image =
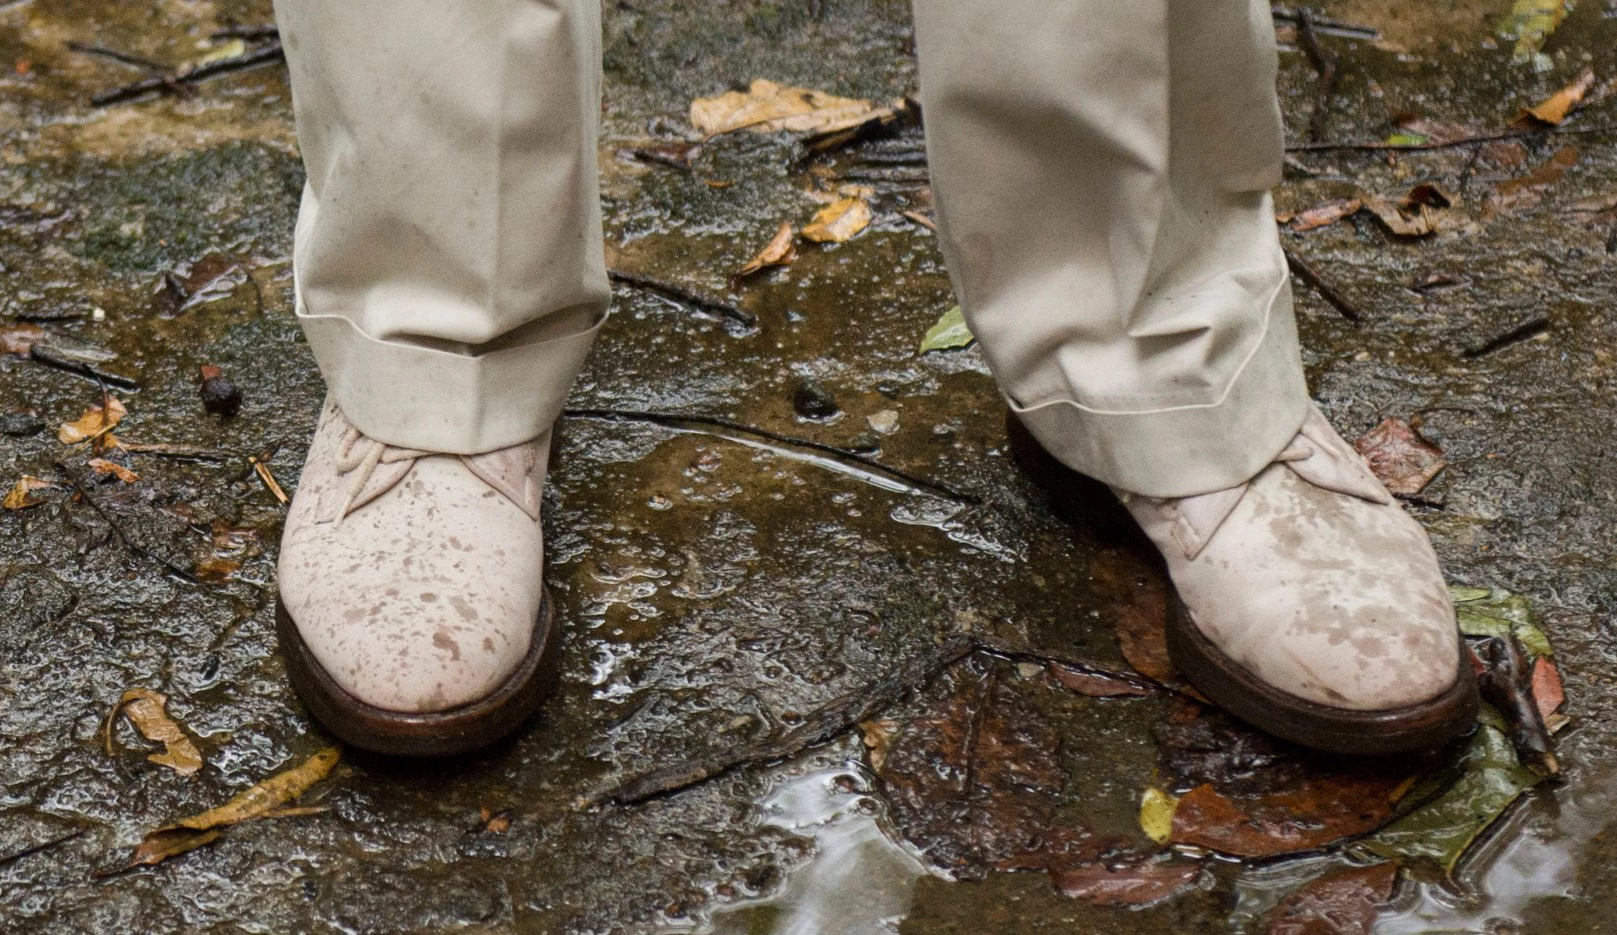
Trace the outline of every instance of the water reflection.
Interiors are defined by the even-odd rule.
[[[881,935],[895,932],[909,908],[916,880],[929,871],[915,856],[887,838],[879,827],[883,805],[868,793],[868,779],[860,772],[850,769],[815,772],[789,783],[765,802],[765,824],[815,839],[814,858],[790,873],[781,892],[766,900],[721,911],[714,916],[712,935]]]

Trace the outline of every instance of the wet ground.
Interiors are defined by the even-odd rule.
[[[733,302],[745,315],[721,315],[628,286],[572,399],[546,501],[551,584],[569,627],[561,692],[516,740],[467,761],[413,766],[350,753],[298,802],[322,811],[243,823],[207,847],[148,869],[122,870],[143,834],[297,764],[330,742],[289,692],[273,636],[274,555],[283,510],[249,460],[293,486],[323,390],[291,315],[288,254],[300,177],[282,69],[273,63],[173,94],[97,108],[90,95],[146,76],[143,68],[67,47],[75,40],[174,65],[204,56],[220,28],[269,22],[267,2],[0,0],[0,330],[34,337],[57,363],[0,354],[0,487],[28,474],[51,482],[27,509],[0,511],[0,929],[7,931],[741,933],[1263,932],[1284,895],[1356,857],[1340,847],[1262,863],[1210,858],[1172,895],[1141,909],[1100,906],[1052,887],[1053,854],[1122,861],[1158,850],[1137,823],[1142,792],[1159,781],[1180,699],[1150,687],[1142,697],[1097,698],[1062,687],[1049,659],[1126,672],[1113,623],[1149,611],[1153,572],[1121,548],[1061,523],[1011,461],[993,384],[976,349],[919,354],[920,336],[952,302],[933,236],[900,212],[928,209],[916,132],[807,162],[792,139],[744,134],[716,139],[684,170],[631,154],[683,133],[689,100],[761,77],[885,101],[914,90],[906,4],[886,0],[690,3],[621,0],[608,8],[604,193],[611,263]],[[1448,879],[1410,868],[1376,924],[1380,932],[1601,932],[1617,920],[1616,636],[1607,610],[1617,596],[1617,463],[1611,455],[1617,172],[1617,96],[1592,101],[1559,132],[1414,152],[1296,150],[1277,200],[1282,212],[1437,181],[1456,202],[1435,237],[1399,240],[1365,214],[1286,240],[1363,318],[1360,323],[1298,283],[1306,362],[1317,399],[1349,438],[1392,416],[1418,421],[1452,464],[1409,505],[1430,530],[1454,583],[1524,592],[1556,647],[1574,723],[1559,738],[1563,775],[1528,792]],[[1516,62],[1496,26],[1510,3],[1335,0],[1320,15],[1376,31],[1321,27],[1341,75],[1317,118],[1316,71],[1285,23],[1281,88],[1293,142],[1379,140],[1419,117],[1429,136],[1494,133],[1590,65],[1602,83],[1617,76],[1617,23],[1599,0],[1582,0],[1534,61]],[[840,177],[874,185],[877,221],[850,243],[804,249],[796,264],[727,292],[727,278],[787,220],[801,224],[818,206],[807,190]],[[101,386],[64,365],[129,379],[122,442],[185,449],[108,451],[137,481],[101,475],[54,431],[103,399]],[[159,689],[207,762],[188,778],[145,759],[155,748],[107,713],[129,687]],[[196,373],[218,365],[243,391],[242,411],[229,421],[203,411]],[[802,420],[793,402],[808,379],[830,392],[839,415]],[[995,756],[957,749],[960,724],[993,739]],[[1571,167],[1558,179],[1515,185],[1547,163]]]

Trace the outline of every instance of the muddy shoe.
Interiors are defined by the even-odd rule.
[[[1452,604],[1428,538],[1316,409],[1290,445],[1266,469],[1242,486],[1194,497],[1162,500],[1119,492],[1124,508],[1162,554],[1178,595],[1167,623],[1170,655],[1185,677],[1214,702],[1261,729],[1303,745],[1344,754],[1383,754],[1435,747],[1471,729],[1479,705],[1473,671],[1465,658]],[[1012,420],[1012,440],[1019,457],[1046,489],[1058,486],[1057,506],[1088,502],[1083,511],[1102,525],[1115,522],[1115,510],[1100,485],[1067,470],[1065,481],[1057,480],[1050,456],[1027,450],[1032,441]]]
[[[365,437],[328,401],[287,519],[279,561],[278,634],[291,681],[314,715],[343,740],[377,752],[405,755],[450,755],[484,746],[517,729],[554,685],[559,631],[543,584],[540,499],[551,437],[471,458],[395,448]]]

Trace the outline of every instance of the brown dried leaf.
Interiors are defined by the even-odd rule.
[[[869,753],[870,764],[873,771],[881,772],[893,739],[898,733],[900,726],[897,721],[890,719],[862,721],[860,727],[863,742]]]
[[[77,421],[62,424],[59,428],[58,437],[61,443],[70,445],[88,441],[107,433],[123,419],[127,413],[125,406],[117,398],[110,395],[105,396],[105,406],[98,404],[90,406]]]
[[[1523,111],[1523,117],[1530,117],[1548,125],[1559,126],[1580,104],[1596,83],[1596,76],[1592,68],[1587,68],[1571,82],[1540,103]]]
[[[1356,451],[1367,460],[1372,470],[1391,493],[1413,496],[1423,490],[1448,463],[1442,456],[1441,450],[1419,435],[1406,421],[1389,417],[1354,443]]]
[[[121,711],[147,740],[165,744],[165,752],[147,756],[148,761],[169,767],[182,776],[189,776],[200,770],[203,764],[201,752],[195,744],[166,712],[167,697],[161,693],[142,688],[126,690],[114,707],[109,719],[109,748],[111,744],[111,723]]]
[[[839,243],[847,241],[864,230],[872,221],[872,213],[866,201],[858,197],[844,197],[818,211],[802,232],[803,237],[811,241]]]
[[[1333,224],[1356,213],[1364,208],[1364,201],[1358,198],[1350,198],[1328,202],[1306,210],[1294,216],[1290,221],[1290,229],[1297,232],[1305,232]]]
[[[1268,935],[1370,935],[1376,918],[1391,898],[1397,875],[1397,865],[1390,862],[1360,868],[1353,868],[1329,874],[1307,884],[1286,898],[1272,913]]]
[[[770,243],[735,274],[737,278],[744,277],[769,267],[788,266],[796,259],[795,232],[791,224],[783,222]]]
[[[1538,204],[1548,190],[1563,178],[1565,174],[1577,164],[1581,157],[1581,151],[1575,146],[1566,146],[1558,151],[1531,173],[1500,183],[1487,200],[1484,213],[1490,217],[1504,210],[1521,210],[1528,209]]]
[[[1293,789],[1259,796],[1231,798],[1205,783],[1182,796],[1173,818],[1173,842],[1192,844],[1240,857],[1257,858],[1310,850],[1375,830],[1391,818],[1395,807],[1394,796],[1407,781],[1407,774],[1345,776],[1309,778]]]
[[[131,858],[130,866],[152,865],[210,842],[218,837],[222,828],[276,813],[280,806],[300,796],[311,786],[330,772],[340,757],[341,747],[332,746],[321,750],[299,765],[257,784],[220,806],[156,829],[145,837]]]
[[[823,133],[858,125],[874,117],[879,110],[868,100],[844,98],[818,91],[781,85],[763,78],[752,82],[747,92],[733,91],[710,98],[693,99],[690,109],[690,122],[700,131],[709,137],[744,129],[761,133],[788,131],[806,133]]]
[[[228,580],[238,572],[242,562],[216,556],[211,556],[195,562],[194,573],[199,579],[207,581],[220,582]]]
[[[1201,874],[1202,863],[1177,860],[1152,861],[1113,868],[1102,863],[1050,869],[1051,877],[1057,889],[1065,895],[1098,905],[1116,907],[1144,907],[1160,902],[1178,894],[1191,886]]]
[[[116,477],[125,484],[133,483],[140,478],[137,474],[123,465],[101,458],[92,458],[86,464],[99,475],[111,475]]]
[[[1435,184],[1421,183],[1404,195],[1394,198],[1379,195],[1366,200],[1364,207],[1371,211],[1394,235],[1407,237],[1421,237],[1436,233],[1445,215],[1454,202],[1452,197]]]
[[[0,328],[0,353],[27,355],[33,344],[43,340],[48,336],[46,331],[38,325],[27,323],[19,323]]]
[[[32,497],[32,492],[55,487],[52,483],[30,475],[22,475],[0,503],[0,508],[13,511],[25,509],[36,506],[45,501]]]
[[[1562,679],[1555,663],[1548,657],[1539,657],[1534,664],[1531,676],[1531,692],[1540,714],[1547,721],[1565,704],[1566,698]]]

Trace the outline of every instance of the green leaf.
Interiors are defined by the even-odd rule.
[[[1497,26],[1503,37],[1516,39],[1512,60],[1518,62],[1533,61],[1551,34],[1557,29],[1574,5],[1574,0],[1516,0],[1511,11]]]
[[[976,339],[965,322],[961,306],[957,305],[947,311],[926,333],[920,346],[920,352],[967,347]]]
[[[1525,648],[1535,656],[1550,657],[1554,655],[1554,650],[1547,636],[1537,625],[1529,603],[1524,597],[1504,589],[1486,589],[1462,587],[1450,587],[1450,593],[1455,602],[1460,631],[1466,635],[1479,637],[1500,636],[1513,633]]]
[[[1388,145],[1401,146],[1423,145],[1430,142],[1430,137],[1424,134],[1408,131],[1401,131],[1389,135],[1385,141]]]
[[[1160,845],[1166,845],[1171,840],[1173,820],[1179,799],[1160,789],[1153,787],[1147,789],[1142,797],[1139,821],[1142,829],[1149,838]]]
[[[1514,801],[1540,781],[1540,776],[1520,764],[1505,733],[1484,723],[1478,728],[1461,760],[1462,774],[1448,789],[1360,843],[1364,849],[1385,858],[1434,862],[1450,874],[1478,836],[1498,819]]]

